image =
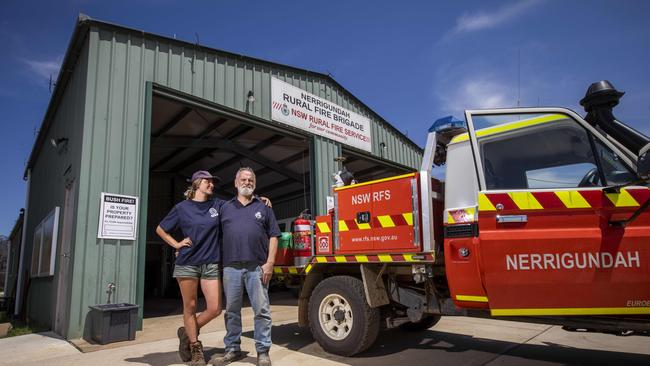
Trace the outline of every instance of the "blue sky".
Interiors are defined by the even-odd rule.
[[[200,43],[208,46],[333,75],[338,82],[421,146],[425,143],[425,131],[436,118],[451,114],[460,117],[463,109],[516,106],[518,98],[522,106],[567,106],[583,115],[578,102],[591,82],[607,79],[626,94],[616,112],[618,118],[649,134],[650,96],[650,1],[554,1],[550,0],[464,1],[256,1],[175,1],[169,0],[113,1],[68,0],[52,1],[4,0],[0,14],[0,45],[4,51],[0,61],[0,137],[2,141],[1,179],[0,234],[7,235],[13,226],[25,197],[24,168],[49,101],[49,74],[55,79],[78,14],[84,13],[94,18],[193,42],[198,34]]]

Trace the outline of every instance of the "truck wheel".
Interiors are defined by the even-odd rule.
[[[425,331],[433,326],[440,320],[441,316],[439,315],[431,315],[433,316],[428,316],[422,319],[417,322],[408,322],[400,325],[399,328],[406,331],[415,332]]]
[[[311,332],[315,339],[324,350],[331,353],[346,356],[352,356],[369,348],[375,341],[378,335],[380,327],[380,311],[376,308],[372,308],[367,304],[362,281],[356,278],[348,276],[334,276],[326,279],[316,286],[310,297],[309,304],[309,322]]]

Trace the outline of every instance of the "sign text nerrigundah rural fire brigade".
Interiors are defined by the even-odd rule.
[[[335,104],[278,79],[272,77],[272,119],[324,137],[367,151],[372,151],[370,125],[369,119]]]

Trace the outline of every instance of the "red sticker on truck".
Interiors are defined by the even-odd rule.
[[[318,237],[318,246],[319,252],[329,252],[329,237],[324,236],[322,237]]]

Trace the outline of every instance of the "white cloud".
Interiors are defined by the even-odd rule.
[[[450,34],[456,34],[460,33],[477,31],[496,27],[505,23],[519,16],[523,16],[527,12],[542,1],[540,0],[523,0],[497,9],[491,12],[482,11],[471,13],[463,13],[456,21],[456,25]]]
[[[32,73],[39,78],[49,79],[51,75],[53,80],[56,80],[62,61],[62,55],[55,58],[48,60],[33,60],[21,59],[29,68]]]
[[[513,98],[512,87],[505,84],[492,75],[486,74],[480,74],[478,75],[467,75],[462,79],[451,82],[443,82],[444,86],[438,88],[437,96],[440,101],[440,109],[447,111],[456,116],[462,116],[464,110],[469,109],[481,109],[496,108],[513,107]]]

